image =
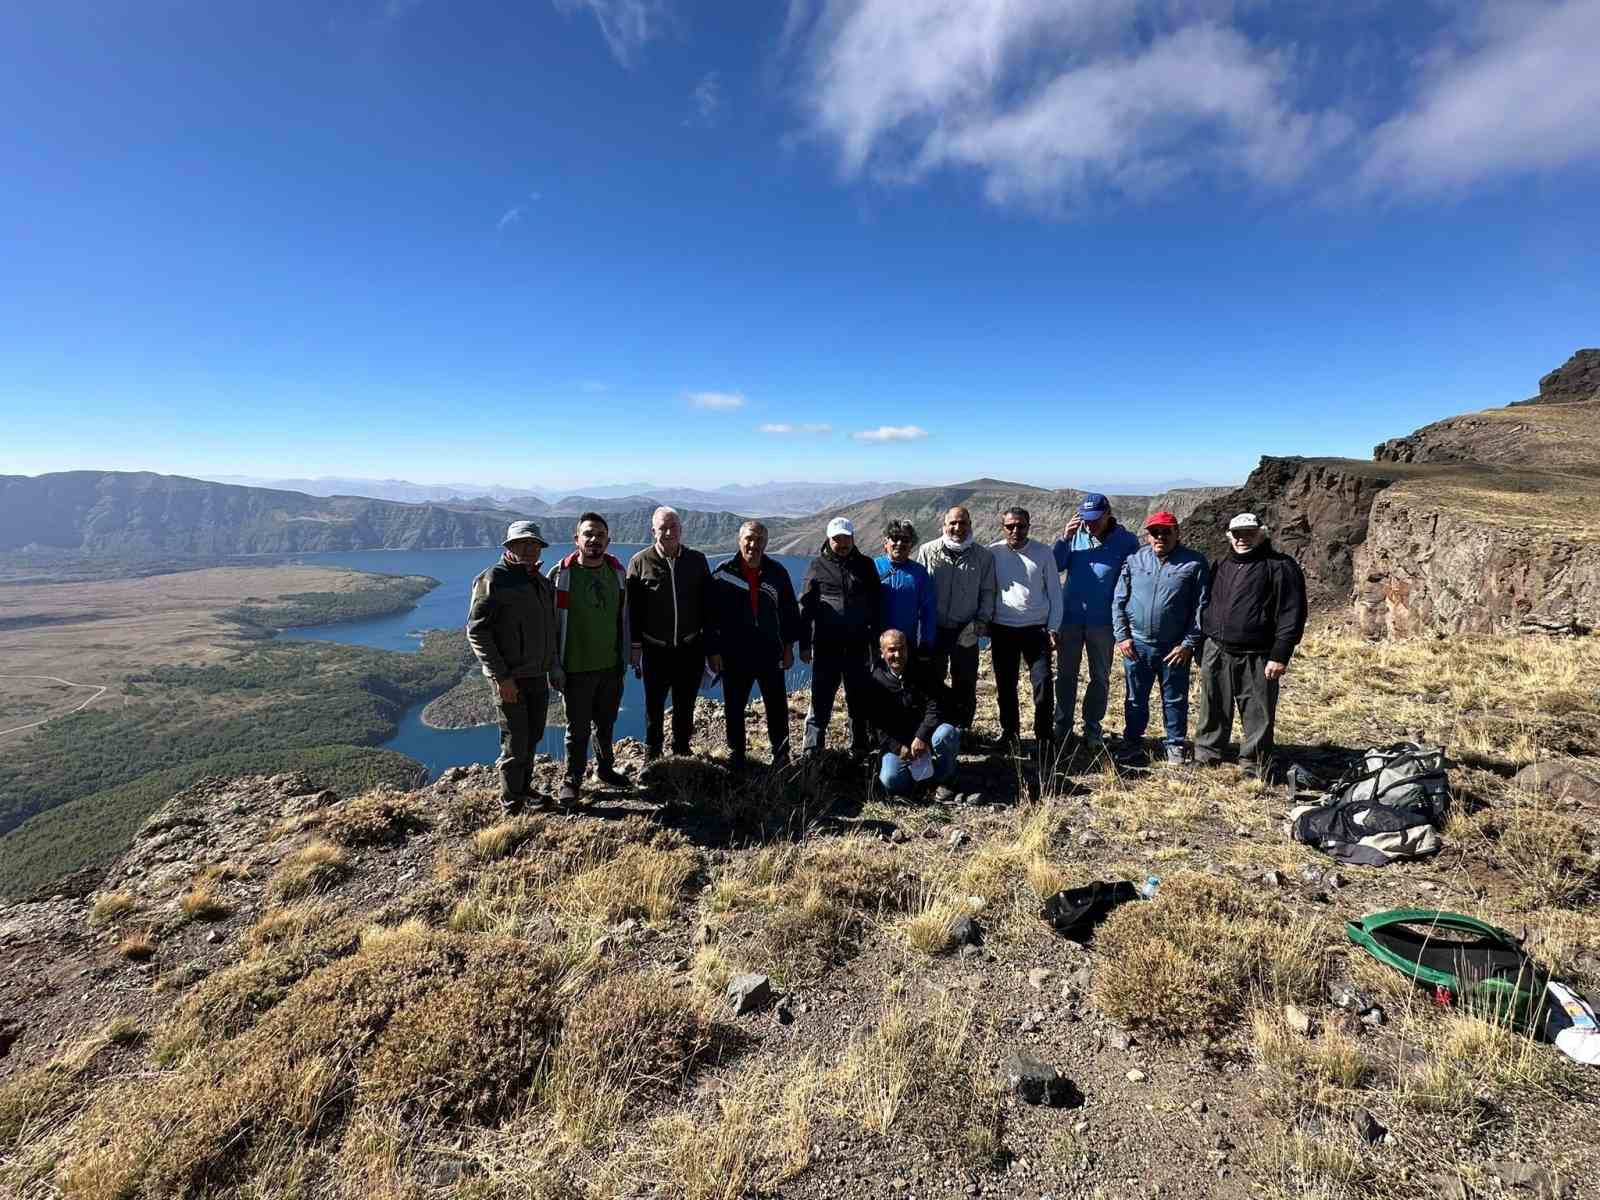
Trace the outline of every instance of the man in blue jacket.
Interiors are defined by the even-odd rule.
[[[889,522],[884,531],[884,554],[874,560],[880,583],[880,631],[898,630],[905,634],[912,663],[933,648],[938,628],[936,596],[931,575],[926,567],[911,557],[917,546],[917,533],[909,521],[897,519]]]
[[[1137,536],[1116,522],[1106,495],[1085,493],[1075,514],[1065,525],[1062,538],[1053,543],[1054,560],[1058,570],[1064,572],[1062,617],[1055,684],[1055,735],[1057,746],[1067,747],[1072,731],[1080,658],[1088,659],[1088,683],[1082,704],[1083,743],[1092,750],[1104,748],[1102,725],[1107,705],[1110,667],[1113,649],[1112,598],[1125,560],[1140,549]]]
[[[1209,564],[1203,555],[1181,544],[1177,519],[1168,511],[1153,513],[1144,524],[1148,544],[1127,559],[1121,571],[1113,600],[1113,622],[1116,651],[1123,661],[1126,686],[1123,750],[1133,756],[1142,753],[1141,742],[1148,724],[1150,689],[1158,677],[1161,683],[1166,762],[1182,764],[1187,724],[1190,665],[1203,643],[1199,617],[1209,591]]]

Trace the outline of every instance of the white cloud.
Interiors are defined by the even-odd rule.
[[[593,15],[607,44],[616,60],[626,67],[633,67],[646,44],[666,33],[671,20],[666,0],[554,0],[556,8],[567,16],[585,9]]]
[[[723,96],[718,72],[712,71],[703,75],[692,91],[692,98],[700,123],[708,125],[715,123],[723,107]]]
[[[692,407],[707,410],[727,411],[742,408],[745,404],[744,394],[716,391],[687,392],[686,397]]]
[[[806,435],[819,435],[831,433],[833,429],[832,424],[822,423],[806,423],[802,424],[780,423],[766,423],[758,426],[758,432],[765,434],[779,436]]]
[[[1360,178],[1369,186],[1396,184],[1410,191],[1429,191],[1468,184],[1503,173],[1553,169],[1600,156],[1600,71],[1594,49],[1600,30],[1600,0],[1485,0],[1452,29],[1447,44],[1431,55],[1413,104],[1376,128]]]
[[[927,430],[915,425],[895,426],[884,425],[872,430],[857,431],[851,435],[856,440],[868,442],[887,442],[921,440],[930,436]]]
[[[514,205],[505,211],[496,223],[497,230],[503,231],[508,227],[517,223],[522,219],[525,210],[523,205]]]

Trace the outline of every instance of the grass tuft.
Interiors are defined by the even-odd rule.
[[[331,840],[345,847],[357,847],[399,844],[412,834],[426,831],[430,826],[419,803],[406,794],[385,790],[377,790],[330,808],[323,816],[322,829]]]
[[[338,846],[323,840],[315,840],[285,858],[270,882],[267,890],[274,899],[283,902],[329,890],[340,882],[350,871],[346,853]]]

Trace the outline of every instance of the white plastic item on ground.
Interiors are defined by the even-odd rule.
[[[1547,1008],[1546,1031],[1558,1049],[1570,1059],[1583,1065],[1600,1066],[1600,1025],[1593,1010],[1586,1001],[1566,985],[1550,980],[1546,987],[1552,1002]]]

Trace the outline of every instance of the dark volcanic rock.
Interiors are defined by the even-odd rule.
[[[1578,349],[1563,365],[1540,379],[1538,396],[1517,403],[1522,405],[1578,402],[1600,399],[1600,348]]]
[[[1055,1107],[1072,1107],[1082,1103],[1083,1098],[1073,1083],[1061,1075],[1057,1069],[1014,1050],[1006,1060],[1002,1073],[1005,1084],[1027,1103]]]

